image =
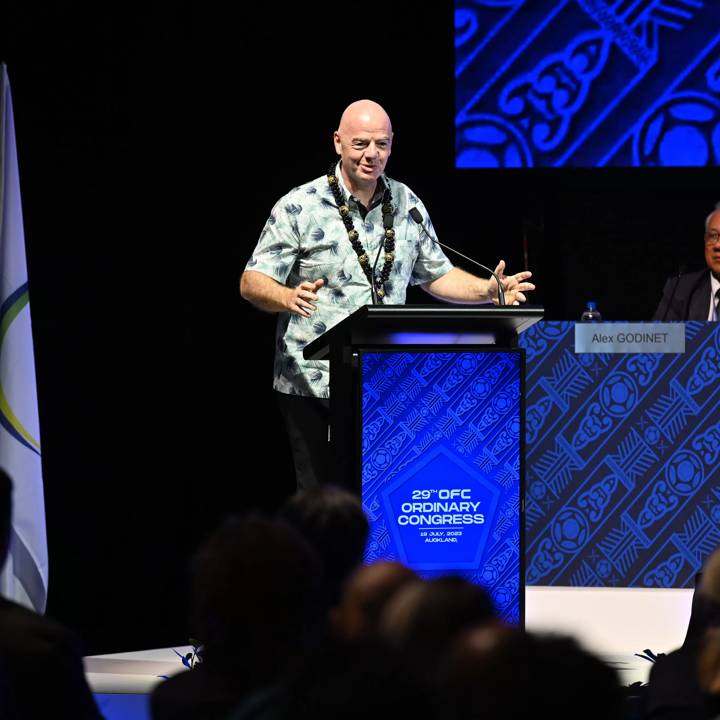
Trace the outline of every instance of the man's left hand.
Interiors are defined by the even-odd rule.
[[[506,305],[518,305],[522,302],[526,302],[527,298],[524,293],[535,289],[535,285],[525,281],[532,276],[532,272],[525,271],[508,276],[504,276],[505,264],[505,260],[500,260],[494,271],[500,280],[504,291],[505,301]],[[498,291],[497,284],[494,278],[489,279],[489,294],[494,304],[499,304]]]

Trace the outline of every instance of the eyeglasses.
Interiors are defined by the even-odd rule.
[[[713,245],[717,243],[720,239],[720,232],[713,230],[705,233],[705,243],[708,245]]]

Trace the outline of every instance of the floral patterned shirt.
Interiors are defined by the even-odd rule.
[[[274,370],[274,388],[282,393],[329,398],[329,361],[305,360],[302,353],[305,346],[363,305],[372,303],[370,283],[359,262],[339,213],[326,176],[322,176],[289,192],[276,203],[245,269],[260,272],[288,287],[294,287],[303,282],[324,278],[325,283],[317,292],[316,310],[308,319],[291,312],[278,313]],[[432,226],[424,205],[405,184],[383,177],[390,189],[394,211],[395,259],[389,279],[385,284],[384,305],[405,304],[407,286],[430,282],[446,274],[453,267],[438,244],[429,240],[408,213],[415,206],[420,211],[429,230]],[[381,202],[371,207],[363,221],[356,199],[347,191],[338,165],[336,175],[348,204],[355,229],[372,263],[384,238]],[[382,252],[377,267],[378,273],[385,259]]]

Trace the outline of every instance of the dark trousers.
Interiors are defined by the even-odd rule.
[[[298,490],[332,482],[332,475],[329,439],[329,399],[284,394],[276,391],[275,393],[279,407],[285,423],[293,455]]]

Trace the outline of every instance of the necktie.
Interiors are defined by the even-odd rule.
[[[718,307],[720,302],[720,287],[716,292],[714,296],[714,305],[713,320],[717,322],[719,319],[718,311]]]

